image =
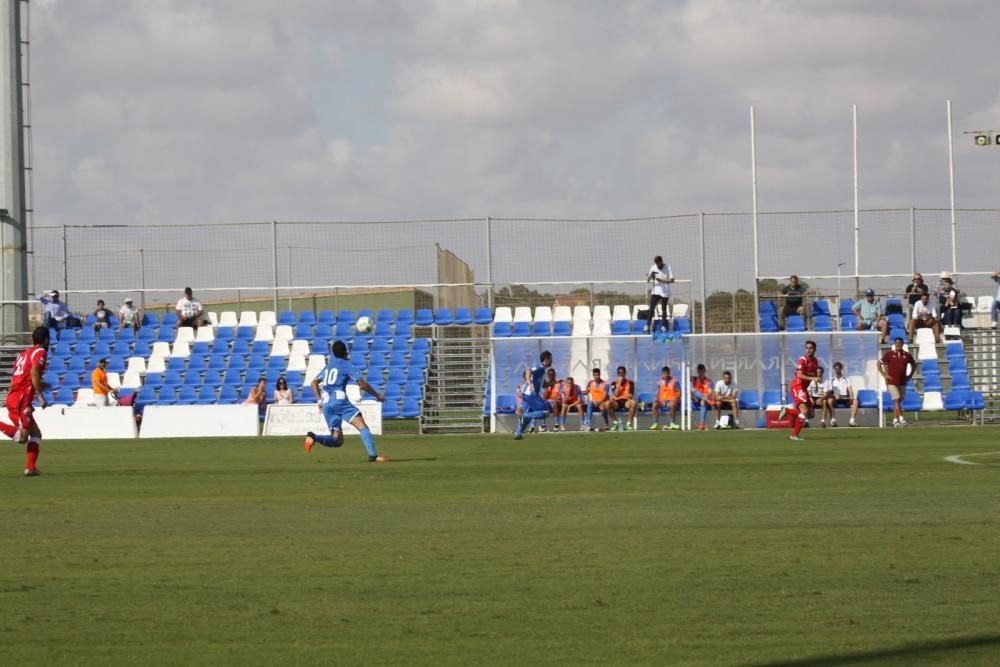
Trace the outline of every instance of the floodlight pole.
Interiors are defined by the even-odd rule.
[[[946,105],[947,114],[948,150],[949,172],[950,208],[951,222],[952,258],[952,273],[958,273],[957,262],[957,237],[955,203],[954,167],[953,146],[952,113],[951,101],[949,98]]]
[[[756,141],[755,107],[750,105],[751,158],[752,192],[752,217],[753,239],[754,271],[754,313],[755,331],[759,332],[759,274],[758,217],[757,184]]]
[[[855,285],[855,296],[860,292],[860,272],[859,195],[859,171],[858,148],[858,136],[857,105],[853,103],[852,109],[853,143],[853,174],[854,238],[854,263]],[[838,267],[838,305],[840,296],[839,273]]]

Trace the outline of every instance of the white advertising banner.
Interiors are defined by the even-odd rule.
[[[75,439],[103,439],[136,438],[136,426],[132,407],[71,407],[60,405],[54,405],[47,408],[34,410],[34,418],[45,440]],[[0,411],[0,420],[10,424],[5,411]]]
[[[314,402],[289,405],[268,405],[263,435],[303,435],[307,432],[328,433],[328,428],[321,412]],[[366,401],[356,404],[373,435],[382,435],[382,404],[377,401]],[[359,433],[351,424],[343,423],[343,431],[345,435],[353,435]]]
[[[139,438],[191,437],[257,436],[259,432],[259,411],[257,405],[212,405],[172,406],[151,405],[145,407]]]

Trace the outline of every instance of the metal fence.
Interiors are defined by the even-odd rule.
[[[916,270],[926,273],[930,284],[941,269],[954,272],[965,292],[984,295],[992,289],[988,274],[1000,267],[993,255],[1000,244],[1000,210],[957,210],[953,229],[950,209],[908,209],[860,210],[856,235],[853,210],[758,213],[754,257],[754,218],[749,213],[716,213],[600,220],[481,218],[429,220],[312,222],[268,221],[233,223],[107,226],[99,225],[35,226],[30,235],[28,280],[32,295],[53,287],[67,294],[73,310],[92,310],[92,300],[78,304],[72,294],[133,290],[148,295],[164,289],[174,294],[187,284],[202,292],[215,287],[214,296],[227,299],[297,300],[313,288],[297,286],[440,285],[437,249],[444,248],[469,265],[482,303],[513,305],[520,295],[540,304],[563,292],[543,287],[530,296],[519,287],[529,283],[577,283],[593,300],[612,302],[623,293],[638,301],[644,298],[641,285],[626,289],[611,284],[643,279],[654,255],[663,255],[676,277],[691,281],[686,295],[693,305],[709,303],[708,320],[716,301],[729,325],[707,322],[707,331],[752,331],[753,310],[736,318],[721,305],[729,301],[736,312],[743,293],[755,294],[761,279],[801,275],[818,294],[849,295],[869,285],[886,294],[903,289],[902,277]],[[250,285],[237,293],[231,286]],[[861,276],[887,276],[862,281]]]

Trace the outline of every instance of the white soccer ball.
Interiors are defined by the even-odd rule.
[[[358,332],[366,334],[374,331],[375,325],[372,319],[366,316],[362,316],[357,321],[355,327]]]

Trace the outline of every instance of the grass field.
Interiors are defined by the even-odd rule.
[[[777,665],[912,664],[996,665],[1000,655],[1000,455],[979,457],[982,466],[945,463],[945,455],[999,451],[1000,428],[940,427],[897,430],[812,430],[799,445],[774,432],[589,434],[546,434],[515,443],[508,437],[382,437],[379,450],[396,460],[386,465],[368,464],[356,437],[341,449],[303,453],[300,439],[53,442],[43,445],[40,479],[21,478],[23,451],[9,442],[0,445],[0,662],[5,665],[62,664],[221,665],[336,664],[340,665],[605,664]]]

